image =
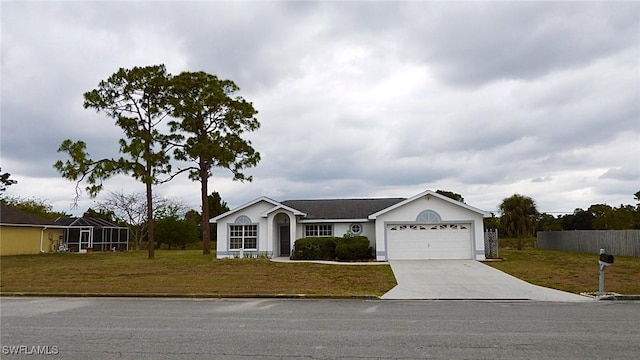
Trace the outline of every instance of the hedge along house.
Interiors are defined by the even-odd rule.
[[[83,253],[97,251],[128,251],[129,231],[128,227],[122,227],[102,219],[83,217],[74,217],[72,218],[62,218],[56,219],[56,224],[62,226],[66,229],[61,244],[61,249],[66,251]]]
[[[408,259],[485,259],[483,218],[491,216],[486,212],[428,190],[409,198],[341,199],[276,201],[266,197],[261,197],[211,219],[211,223],[217,223],[217,258],[243,257],[247,255],[290,256],[295,240],[303,237],[342,236],[347,232],[368,237],[375,252],[377,261]]]
[[[4,204],[0,204],[0,255],[17,255],[36,254],[56,251],[59,243],[63,237],[65,227],[57,225],[53,220],[46,219],[14,208]]]

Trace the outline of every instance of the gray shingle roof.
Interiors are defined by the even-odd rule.
[[[374,213],[403,201],[406,198],[373,198],[371,199],[330,199],[308,200],[291,200],[281,201],[282,204],[303,212],[307,214],[306,219],[363,219]]]
[[[0,204],[0,223],[4,224],[37,225],[53,225],[56,223],[54,221],[32,214],[16,209],[10,206],[4,204]]]

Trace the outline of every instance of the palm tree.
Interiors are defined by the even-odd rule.
[[[502,213],[501,221],[505,228],[508,236],[518,238],[518,249],[522,251],[523,245],[522,238],[533,234],[539,217],[539,214],[536,208],[535,202],[531,197],[515,194],[510,197],[503,200],[499,207]]]

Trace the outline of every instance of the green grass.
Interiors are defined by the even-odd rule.
[[[156,250],[156,260],[147,260],[147,251],[137,251],[113,253],[72,254],[67,253],[0,257],[0,292],[76,293],[155,294],[236,295],[293,294],[349,296],[382,295],[397,284],[389,265],[356,266],[303,263],[278,263],[263,259],[253,260],[249,259],[217,260],[213,255],[203,256],[200,250]],[[523,250],[516,250],[512,241],[500,239],[501,248],[499,254],[505,261],[487,264],[521,279],[539,285],[575,293],[598,291],[598,255],[531,248],[532,242],[527,242],[528,247]],[[616,256],[614,265],[606,269],[605,290],[630,295],[640,294],[640,259]]]
[[[599,274],[598,255],[592,254],[530,248],[534,244],[530,241],[526,242],[527,247],[523,250],[515,250],[515,242],[511,239],[500,239],[499,255],[505,261],[486,263],[488,265],[531,283],[543,286],[575,293],[588,292],[597,292],[599,284]],[[605,291],[629,295],[640,294],[640,258],[615,256],[615,264],[605,269]]]
[[[371,295],[381,295],[397,284],[389,265],[361,266],[347,266],[306,263],[278,263],[263,259],[250,259],[216,260],[214,255],[204,256],[200,250],[170,251],[156,250],[156,259],[148,260],[146,251],[137,251],[114,253],[70,254],[66,253],[16,256],[7,256],[0,258],[0,292],[84,293],[187,294],[231,295],[292,294],[350,296]]]

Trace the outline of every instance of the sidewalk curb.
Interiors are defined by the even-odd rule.
[[[603,294],[605,295],[600,295],[596,292],[584,292],[579,295],[588,297],[597,300],[602,300],[613,301],[617,300],[622,301],[636,301],[640,300],[640,295],[625,295],[613,292],[607,292]]]
[[[324,299],[345,300],[380,300],[380,296],[370,295],[324,295],[302,294],[179,294],[157,293],[56,293],[21,292],[1,292],[0,297],[53,297],[76,298],[139,298],[180,299],[307,299],[320,300]]]
[[[617,301],[640,301],[640,295],[610,295],[608,296],[603,296],[598,298],[598,300]]]
[[[127,298],[156,299],[265,299],[334,300],[392,300],[390,299],[384,299],[380,296],[372,295],[341,295],[297,294],[181,294],[159,293],[53,293],[31,292],[0,292],[0,298],[18,297],[85,298]],[[594,300],[613,301],[640,301],[640,295],[624,295],[616,294],[614,295],[607,295],[600,297],[594,297]],[[501,299],[503,298],[489,299],[482,298],[474,299],[463,299],[431,298],[429,299],[406,299],[409,300],[477,300],[500,301],[531,301],[531,299],[517,298],[519,299]]]

